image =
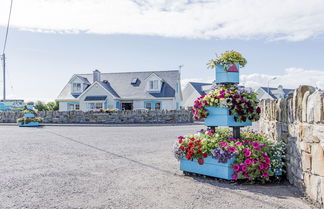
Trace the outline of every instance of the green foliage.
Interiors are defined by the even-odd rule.
[[[43,119],[39,117],[29,118],[23,117],[16,120],[18,121],[16,122],[20,123],[27,124],[31,122],[42,122],[43,120]]]
[[[34,106],[34,108],[38,111],[57,111],[59,108],[59,103],[55,101],[56,102],[48,102],[47,104],[43,102],[39,101],[37,101]]]
[[[44,103],[40,101],[37,101],[34,106],[34,108],[38,111],[47,111],[48,109],[47,105]]]
[[[56,102],[48,102],[46,106],[47,106],[47,110],[51,111],[55,111],[59,110],[59,103],[55,101]]]
[[[221,54],[220,56],[210,60],[207,65],[208,68],[213,69],[215,68],[217,64],[223,65],[225,70],[228,70],[232,64],[237,63],[239,63],[240,67],[244,67],[247,63],[247,60],[238,52],[231,50],[233,51],[227,51]]]

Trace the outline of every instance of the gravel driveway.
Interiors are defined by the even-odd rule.
[[[191,133],[204,127],[197,125],[185,125],[183,126],[133,126],[127,127],[47,126],[40,128],[21,128],[14,126],[0,126],[0,208],[20,209],[25,208],[35,209],[40,208],[85,208],[89,209],[114,208],[161,208],[165,209],[178,208],[184,209],[195,208],[199,209],[216,208],[282,208],[305,209],[313,207],[299,197],[294,187],[283,185],[235,185],[202,178],[184,176],[178,168],[178,163],[174,158],[172,152],[172,146],[177,136]]]

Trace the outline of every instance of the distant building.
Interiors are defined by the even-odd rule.
[[[183,91],[183,107],[187,108],[193,106],[195,100],[199,97],[203,95],[206,95],[210,91],[213,84],[211,83],[190,82],[189,82],[185,87]]]
[[[8,99],[7,100],[3,101],[5,100],[0,100],[0,111],[17,110],[22,110],[24,106],[24,100],[20,100]]]
[[[262,87],[258,88],[256,91],[258,94],[258,98],[259,100],[268,99],[272,100],[275,99],[282,98],[286,98],[288,95],[289,94],[294,92],[294,89],[284,89],[282,85],[279,85],[278,88],[274,88]]]
[[[182,94],[180,86],[180,74],[179,70],[169,71],[129,72],[113,73],[102,73],[98,70],[94,70],[92,74],[75,74],[72,77],[63,89],[56,100],[59,104],[59,111],[80,110],[85,111],[101,109],[111,109],[132,110],[139,109],[158,110],[162,109],[171,110],[180,109],[182,98]]]

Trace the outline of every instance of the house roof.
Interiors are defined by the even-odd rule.
[[[88,96],[83,100],[86,101],[102,101],[106,100],[107,96]]]
[[[274,95],[278,92],[278,88],[274,88],[270,87],[271,88],[265,87],[260,87],[261,89],[267,93],[274,99],[278,98]],[[294,91],[294,89],[282,89],[284,93],[284,95],[285,99],[288,95],[290,93]]]
[[[189,82],[197,92],[201,95],[205,95],[207,93],[203,90],[203,86],[207,86],[210,85],[211,87],[212,83],[207,83],[193,82]]]
[[[177,83],[180,79],[180,74],[178,70],[174,70],[170,71],[154,71],[132,72],[110,73],[101,73],[101,79],[100,84],[115,97],[123,99],[151,99],[165,97],[174,97]],[[158,76],[163,82],[160,93],[151,93],[146,91],[146,79],[153,73]],[[77,74],[76,76],[83,79],[90,84],[94,83],[93,82],[93,73],[89,74]],[[63,90],[58,98],[59,99],[65,99],[74,98],[68,90]],[[133,82],[136,80],[136,83]]]

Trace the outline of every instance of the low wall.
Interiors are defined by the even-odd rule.
[[[108,113],[101,113],[89,111],[90,112],[74,111],[49,111],[39,112],[38,117],[42,117],[44,119],[44,123],[77,124],[117,124],[140,123],[189,123],[193,122],[192,115],[191,111],[183,110],[175,110],[147,111],[135,110],[133,111],[120,111]],[[0,123],[15,123],[17,119],[23,116],[23,114],[18,112],[0,112]]]
[[[261,102],[262,111],[260,120],[256,125],[258,129],[268,134],[271,139],[276,141],[281,140],[287,142],[287,177],[290,183],[296,186],[314,201],[323,205],[324,201],[324,91],[316,91],[312,86],[300,86],[295,92],[285,99],[280,99],[271,101],[267,100]]]

